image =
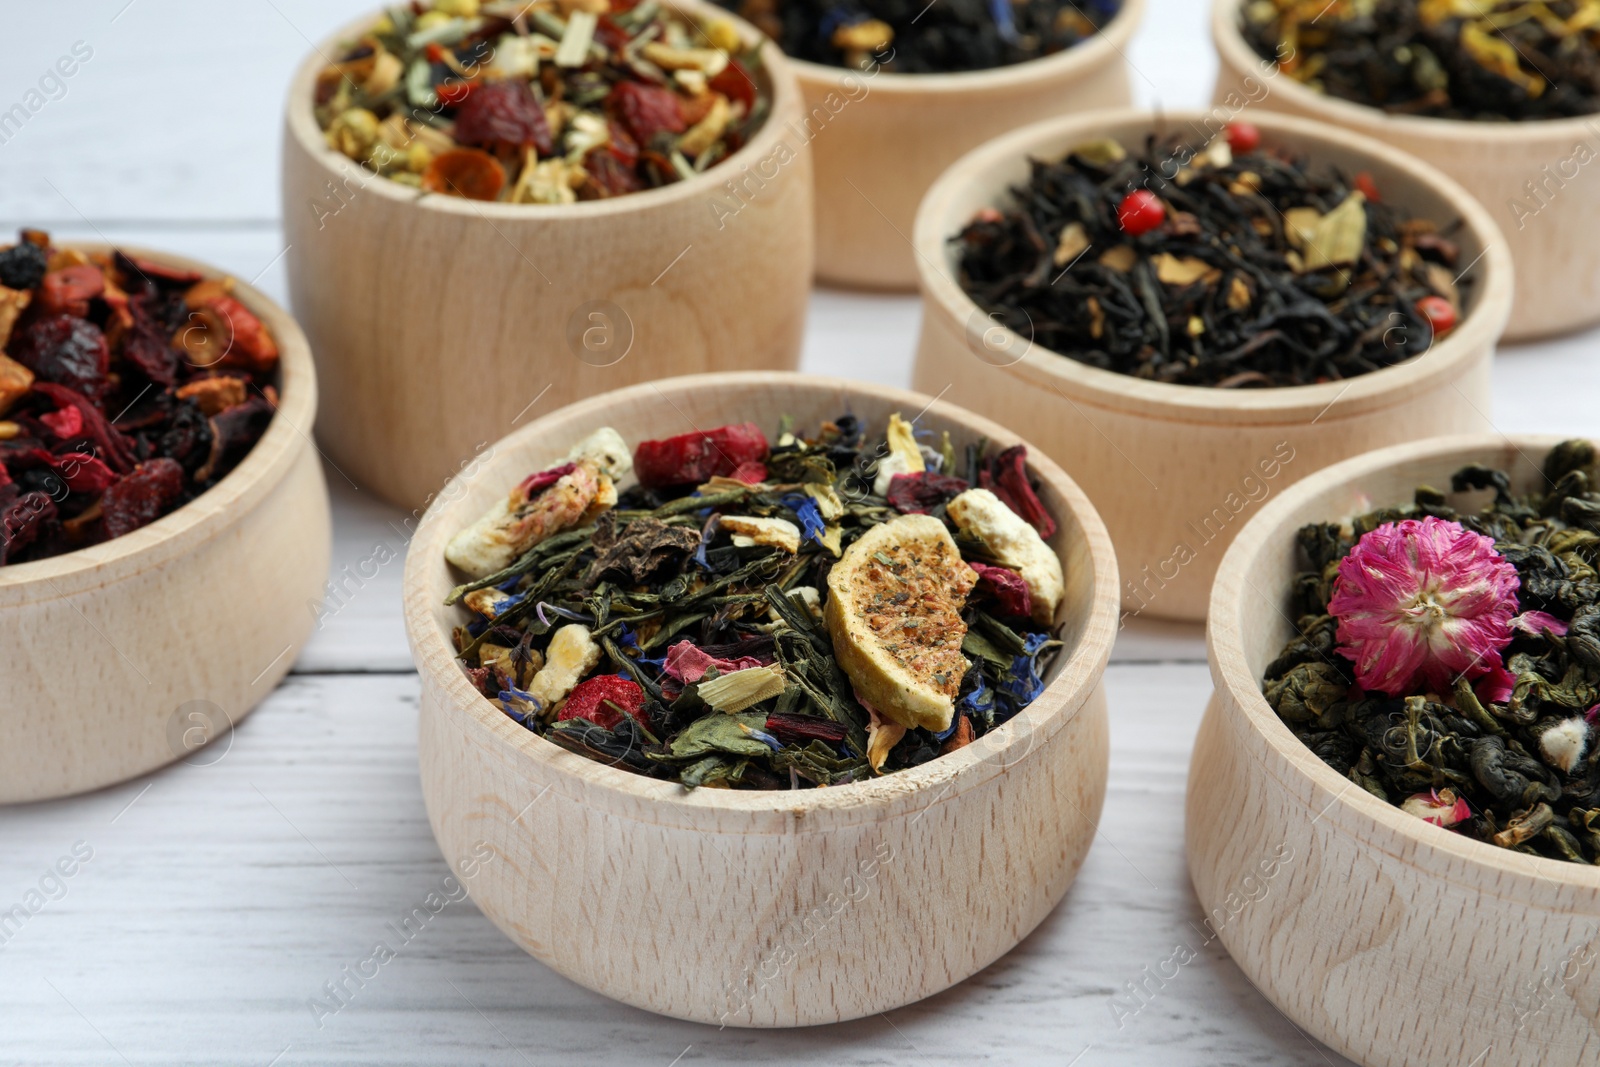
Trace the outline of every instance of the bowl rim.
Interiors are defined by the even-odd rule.
[[[1508,243],[1486,210],[1455,181],[1427,163],[1359,133],[1283,113],[1269,113],[1253,119],[1270,138],[1282,140],[1316,160],[1318,149],[1337,148],[1398,170],[1430,191],[1445,211],[1456,214],[1481,245],[1482,282],[1464,319],[1449,336],[1411,360],[1343,381],[1255,390],[1236,390],[1148,381],[1087,365],[1026,340],[1001,325],[993,326],[1027,348],[1023,359],[998,368],[1034,386],[1055,391],[1068,400],[1104,408],[1202,424],[1298,424],[1319,419],[1338,404],[1330,423],[1395,405],[1466,372],[1500,337],[1511,312],[1513,267]],[[1032,153],[1038,144],[1089,137],[1120,127],[1143,126],[1155,131],[1213,119],[1214,113],[1197,109],[1153,112],[1131,107],[1048,119],[1000,136],[963,156],[934,183],[918,208],[913,237],[927,323],[930,312],[959,337],[980,308],[945,269],[948,237],[952,232],[953,201],[974,184],[992,184],[989,175]]]
[[[1495,896],[1477,875],[1487,868],[1563,889],[1600,891],[1600,869],[1515,852],[1433,826],[1364,791],[1326,765],[1297,738],[1269,706],[1249,665],[1241,637],[1241,618],[1260,550],[1286,520],[1309,500],[1334,487],[1359,484],[1362,479],[1404,463],[1421,461],[1456,464],[1481,460],[1485,454],[1504,454],[1508,446],[1525,456],[1540,456],[1566,438],[1561,435],[1467,434],[1406,443],[1368,452],[1325,468],[1286,488],[1243,527],[1220,564],[1210,600],[1207,627],[1208,660],[1232,742],[1243,732],[1263,742],[1282,763],[1330,798],[1321,812],[1340,811],[1330,822],[1374,850],[1427,868],[1449,882],[1473,885]],[[1276,766],[1261,764],[1259,754],[1249,757],[1281,782],[1285,779]]]
[[[1501,122],[1391,114],[1379,108],[1320,93],[1291,78],[1279,78],[1274,67],[1274,92],[1282,92],[1295,106],[1326,121],[1403,143],[1404,139],[1438,141],[1459,147],[1464,137],[1482,141],[1497,149],[1521,149],[1533,142],[1565,140],[1580,131],[1595,132],[1595,124],[1600,122],[1600,110],[1585,116]],[[1240,34],[1237,17],[1247,0],[1213,0],[1211,24],[1213,38],[1221,66],[1235,71],[1258,71],[1270,61],[1258,55]]]
[[[512,721],[471,686],[444,632],[435,622],[428,569],[440,559],[450,532],[441,527],[447,507],[467,490],[466,480],[480,473],[470,469],[455,477],[426,512],[409,547],[403,579],[404,621],[426,695],[430,685],[441,689],[441,713],[456,719],[480,744],[507,754],[523,777],[596,805],[629,806],[631,817],[656,824],[746,832],[772,826],[764,820],[780,816],[785,832],[826,830],[924,808],[964,793],[1001,773],[1053,737],[1082,711],[1102,681],[1115,635],[1119,598],[1115,555],[1107,531],[1086,495],[1054,461],[1029,445],[1031,469],[1056,493],[1079,527],[1090,568],[1088,606],[1077,644],[1058,662],[1044,692],[1005,726],[952,753],[913,768],[861,782],[821,789],[769,791],[704,788],[687,791],[676,783],[649,778],[571,753]],[[497,441],[495,453],[527,449],[554,424],[595,417],[614,405],[645,399],[657,404],[705,387],[735,387],[752,393],[799,387],[812,393],[884,400],[1007,444],[1026,443],[1021,437],[960,407],[907,390],[825,376],[771,370],[680,376],[623,388],[561,408]],[[791,820],[812,817],[798,826]]]
[[[1143,19],[1147,0],[1125,0],[1117,13],[1098,33],[1073,48],[1019,63],[979,70],[923,74],[883,72],[867,75],[860,71],[787,56],[802,86],[843,90],[846,76],[868,79],[872,92],[898,98],[978,94],[991,92],[1001,94],[1013,90],[1034,88],[1040,83],[1053,82],[1089,72],[1117,57],[1127,60],[1126,50]]]
[[[318,72],[343,43],[357,38],[384,13],[381,8],[348,22],[316,43],[301,62],[290,81],[285,108],[285,142],[291,141],[309,158],[364,193],[373,192],[397,204],[490,222],[579,220],[632,213],[715,195],[729,180],[766,159],[786,143],[787,121],[801,112],[801,94],[791,63],[775,44],[735,14],[703,0],[667,0],[665,5],[696,21],[717,16],[733,23],[747,43],[757,44],[771,85],[772,107],[764,123],[745,146],[693,178],[621,196],[559,205],[488,202],[424,192],[383,177],[328,146],[313,114],[313,86]]]
[[[317,405],[317,384],[310,346],[294,317],[254,285],[234,277],[233,296],[265,323],[279,348],[279,402],[267,430],[241,462],[220,481],[188,504],[129,534],[49,558],[0,567],[0,606],[9,607],[59,599],[133,577],[190,553],[238,521],[278,484],[308,445]],[[183,256],[130,245],[101,242],[75,242],[53,246],[93,254],[119,251],[139,259],[217,279],[233,276],[206,263]]]

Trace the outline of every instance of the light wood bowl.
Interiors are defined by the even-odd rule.
[[[1115,626],[1115,562],[1105,530],[1083,494],[1052,461],[1029,451],[1044,499],[1061,524],[1053,543],[1065,566],[1067,593],[1058,617],[1066,644],[1040,697],[1009,724],[949,756],[868,782],[817,790],[765,792],[683,788],[578,757],[517,725],[470,687],[448,639],[461,609],[442,606],[457,578],[442,559],[446,540],[528,472],[564,454],[569,444],[604,424],[618,427],[631,442],[751,419],[770,432],[787,413],[803,428],[848,411],[876,425],[898,410],[962,444],[982,437],[1006,447],[1020,439],[998,425],[913,393],[841,380],[771,372],[679,378],[611,393],[549,415],[504,440],[428,511],[409,552],[405,574],[405,620],[421,678],[420,753],[423,790],[436,839],[483,912],[525,950],[581,985],[650,1011],[707,1023],[769,1027],[835,1022],[890,1010],[959,983],[1013,947],[1055,907],[1071,884],[1095,833],[1107,778],[1108,728],[1102,681]],[[463,870],[463,857],[483,855],[485,842],[494,859]]]
[[[310,437],[318,389],[309,347],[294,320],[260,291],[239,282],[233,294],[265,323],[281,351],[280,405],[267,431],[237,468],[195,501],[128,535],[50,559],[0,567],[0,795],[0,804],[66,796],[114,784],[186,757],[202,763],[220,758],[221,752],[197,753],[199,745],[226,735],[286,674],[313,627],[328,569],[331,526],[322,469]],[[141,258],[216,277],[220,271],[177,256],[118,246]],[[80,246],[86,251],[108,251],[110,246]]]
[[[865,74],[807,61],[791,60],[804,96],[805,114],[795,128],[796,142],[813,148],[816,185],[816,280],[828,285],[899,291],[915,290],[918,274],[911,232],[920,200],[939,175],[966,152],[1002,132],[1049,117],[1132,103],[1126,51],[1143,15],[1146,0],[1125,0],[1122,10],[1100,33],[1067,51],[1038,60],[990,70],[944,74]]]
[[[407,507],[419,507],[487,443],[566,403],[620,386],[688,372],[794,368],[798,364],[813,262],[811,159],[788,131],[801,115],[800,94],[788,62],[770,41],[761,49],[773,111],[743,150],[693,180],[617,198],[566,205],[512,205],[425,194],[375,175],[326,146],[312,113],[313,79],[341,43],[357,37],[377,14],[340,30],[309,55],[290,85],[284,138],[283,203],[292,304],[317,352],[323,392],[318,439],[342,471],[383,497]],[[674,6],[687,16],[733,18],[700,0],[678,0]],[[751,41],[757,31],[734,20]]]
[[[1013,132],[967,155],[940,179],[923,203],[915,228],[925,308],[913,384],[930,395],[948,390],[966,406],[1015,426],[1062,464],[1095,502],[1117,547],[1126,613],[1185,620],[1203,619],[1213,574],[1227,545],[1255,504],[1321,467],[1380,445],[1489,427],[1491,357],[1508,313],[1511,290],[1510,254],[1489,216],[1458,186],[1431,167],[1359,135],[1282,115],[1257,115],[1266,143],[1353,172],[1370,171],[1387,200],[1442,224],[1462,219],[1462,263],[1476,263],[1477,284],[1464,318],[1453,333],[1415,360],[1347,381],[1291,388],[1226,390],[1152,382],[1094,368],[1043,348],[987,319],[957,283],[956,249],[949,242],[981,208],[1005,203],[1010,187],[1026,182],[1029,158],[1057,158],[1074,145],[1102,136],[1139,148],[1150,131],[1178,133],[1204,127],[1202,113],[1151,114],[1125,111],[1054,120]]]
[[[1473,461],[1508,471],[1520,492],[1540,481],[1539,465],[1557,438],[1480,435],[1391,447],[1325,469],[1291,488],[1248,523],[1224,558],[1214,590],[1208,636],[1215,689],[1199,732],[1188,783],[1187,848],[1192,881],[1217,935],[1249,979],[1298,1026],[1352,1059],[1367,1065],[1473,1064],[1482,1067],[1593,1064],[1600,1053],[1600,870],[1518,854],[1431,826],[1370,795],[1325,765],[1290,732],[1261,696],[1260,678],[1291,635],[1287,585],[1299,565],[1293,536],[1303,524],[1347,518],[1384,504],[1408,502],[1419,483],[1448,489],[1450,473]],[[1272,878],[1260,876],[1258,860],[1283,847],[1293,853]]]
[[[1593,155],[1600,155],[1600,116],[1525,122],[1479,122],[1396,115],[1319,93],[1267,66],[1244,40],[1236,24],[1241,0],[1214,0],[1212,28],[1220,63],[1212,110],[1224,121],[1234,112],[1227,99],[1261,98],[1248,108],[1285,112],[1344,127],[1409,152],[1452,177],[1485,206],[1508,240],[1517,273],[1507,341],[1524,341],[1563,333],[1600,322],[1600,182],[1592,181],[1586,164],[1572,163],[1560,172],[1582,145]],[[1540,201],[1525,184],[1548,185]],[[1514,210],[1521,202],[1531,214]]]

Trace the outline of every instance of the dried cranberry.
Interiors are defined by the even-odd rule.
[[[519,80],[486,82],[465,100],[455,112],[455,140],[460,144],[488,148],[506,147],[518,149],[532,145],[541,157],[553,155],[553,142],[543,109],[527,83]]]
[[[806,744],[813,740],[820,740],[835,744],[844,740],[847,733],[846,727],[842,724],[818,717],[798,714],[771,713],[766,720],[766,730],[785,744]]]
[[[134,325],[124,336],[120,352],[121,358],[156,386],[169,388],[175,384],[178,366],[177,354],[158,331],[138,304],[133,304]]]
[[[608,120],[608,140],[607,151],[632,172],[639,158],[639,146],[623,126],[616,119],[612,118]]]
[[[968,565],[980,576],[975,590],[979,595],[994,600],[1001,615],[1025,617],[1031,616],[1032,606],[1031,591],[1021,575],[1009,569],[975,562]]]
[[[994,492],[1008,508],[1032,525],[1045,540],[1056,533],[1057,524],[1037,496],[1026,472],[1026,446],[1018,445],[1005,450],[991,460],[986,469],[980,473],[980,486]]]
[[[887,495],[888,502],[902,514],[930,514],[941,505],[970,488],[969,483],[962,479],[933,472],[922,472],[910,474],[898,474],[893,477]]]
[[[28,241],[23,241],[12,247],[0,252],[0,284],[15,290],[30,290],[38,286],[48,269],[48,256],[44,249]]]
[[[113,538],[122,536],[156,520],[175,504],[183,492],[184,476],[180,465],[171,459],[159,458],[141,464],[125,477],[105,491],[101,499],[106,535]]]
[[[53,314],[39,319],[23,330],[12,347],[11,355],[35,373],[38,379],[67,386],[97,401],[108,390],[109,350],[104,333],[91,322],[66,314]]]
[[[761,464],[768,456],[768,443],[762,431],[753,423],[724,426],[707,432],[697,432],[661,440],[642,442],[635,451],[635,469],[640,484],[647,488],[697,484],[715,476],[730,476],[747,464]]]
[[[612,54],[621,54],[633,41],[628,31],[615,22],[607,13],[598,18],[593,40]],[[613,3],[612,10],[616,9]]]
[[[584,163],[589,185],[603,198],[625,194],[641,190],[646,187],[629,165],[624,164],[615,153],[606,148],[589,152]]]
[[[730,103],[744,103],[747,115],[753,107],[756,96],[756,88],[754,80],[748,71],[738,60],[734,59],[721,71],[708,82],[710,89],[727,97]]]
[[[630,679],[619,675],[603,675],[590,678],[579,684],[568,697],[559,714],[560,721],[582,718],[608,730],[615,730],[622,720],[624,712],[648,729],[649,721],[644,709],[644,693],[640,686]]]
[[[0,512],[0,564],[10,562],[27,547],[40,539],[50,525],[57,519],[58,513],[54,500],[44,492],[23,492]]]
[[[621,82],[612,89],[607,99],[607,107],[641,144],[649,143],[659,132],[682,133],[687,128],[680,110],[678,95],[667,88],[635,82]]]
[[[69,314],[82,318],[89,314],[89,301],[105,292],[105,278],[100,269],[92,264],[79,264],[48,272],[40,285],[37,299],[44,314]]]

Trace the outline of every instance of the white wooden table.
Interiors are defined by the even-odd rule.
[[[315,1063],[576,1064],[814,1063],[819,1064],[1335,1064],[1343,1061],[1304,1036],[1241,976],[1219,944],[1206,942],[1183,860],[1183,792],[1190,746],[1210,686],[1200,628],[1138,622],[1121,635],[1108,680],[1113,719],[1111,777],[1099,838],[1067,900],[1018,949],[961,986],[921,1004],[839,1027],[772,1033],[714,1029],[655,1017],[580,989],[517,950],[466,900],[444,909],[332,1017],[309,1007],[390,932],[448,874],[427,827],[415,764],[416,686],[400,625],[398,561],[355,589],[307,647],[288,680],[234,735],[229,747],[121,787],[65,801],[0,810],[0,913],[42,886],[53,899],[0,948],[0,1064],[311,1064]],[[367,0],[85,0],[70,4],[9,5],[0,50],[0,110],[41,103],[20,127],[0,125],[0,225],[43,225],[65,237],[153,245],[210,261],[286,299],[276,190],[280,107],[291,70],[311,44],[367,7]],[[1594,334],[1502,352],[1496,364],[1497,424],[1502,430],[1600,434],[1600,356]],[[805,369],[906,384],[919,316],[915,300],[819,292],[812,303]],[[1157,0],[1130,54],[1140,101],[1175,108],[1206,103],[1214,66],[1199,0]],[[399,513],[328,472],[335,503],[334,578],[385,543],[400,551]],[[71,78],[27,96],[77,41],[93,52]],[[1198,955],[1173,978],[1149,978],[1180,944]],[[74,847],[93,857],[60,883],[45,876]],[[1136,981],[1149,992],[1137,1014],[1114,1010]]]

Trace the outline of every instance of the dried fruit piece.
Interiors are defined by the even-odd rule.
[[[17,401],[29,392],[34,381],[34,374],[28,368],[0,352],[0,416],[7,414]]]
[[[90,300],[103,294],[105,290],[105,277],[99,268],[91,264],[79,264],[48,272],[44,277],[39,289],[39,302],[45,314],[69,314],[81,318],[88,315]]]
[[[715,476],[732,476],[743,467],[749,473],[751,464],[762,464],[769,453],[768,441],[758,426],[752,423],[742,423],[660,440],[642,442],[635,451],[634,464],[640,484],[650,488],[700,484]]]
[[[56,521],[58,514],[55,502],[46,493],[35,491],[20,494],[0,510],[0,564],[10,563],[25,549],[40,539],[48,526]]]
[[[976,562],[969,564],[980,577],[976,589],[979,594],[992,599],[999,614],[1026,618],[1032,614],[1032,603],[1031,592],[1025,579],[1012,569]]]
[[[48,256],[44,248],[30,241],[23,241],[0,252],[0,283],[8,288],[20,290],[31,290],[38,286],[48,270]]]
[[[967,662],[960,649],[967,629],[960,613],[978,576],[965,564],[944,523],[929,516],[905,515],[870,528],[846,550],[842,559],[829,571],[825,617],[839,663],[859,694],[889,720],[906,727],[920,726],[940,733],[949,727]]]
[[[191,399],[207,415],[215,415],[245,401],[247,396],[247,385],[239,378],[219,376],[194,380],[179,388],[174,395],[181,399]]]
[[[554,150],[549,127],[544,111],[525,80],[485,82],[461,103],[456,113],[455,138],[459,144],[493,150],[533,147],[540,157],[549,157]]]
[[[980,487],[991,491],[1014,512],[1034,527],[1042,538],[1047,540],[1056,533],[1057,524],[1034,490],[1026,469],[1027,449],[1022,444],[1004,450],[980,471]]]
[[[669,89],[637,82],[625,81],[614,86],[607,99],[607,107],[640,144],[648,144],[658,134],[664,132],[674,134],[682,133],[687,127],[679,107],[677,95]]]
[[[645,694],[639,685],[630,679],[619,675],[602,675],[586,679],[573,690],[562,707],[557,719],[564,721],[579,718],[585,719],[609,730],[615,730],[625,714],[633,718],[642,726],[649,727],[649,720],[644,708]]]
[[[114,538],[122,536],[156,520],[176,503],[183,491],[183,470],[174,460],[159,458],[139,465],[130,473],[105,491],[101,503],[107,536]]]
[[[1037,531],[989,490],[979,488],[963,493],[948,504],[947,513],[965,538],[981,542],[987,554],[997,563],[1021,575],[1029,587],[1033,621],[1049,626],[1064,595],[1064,577],[1059,558],[1042,539]]]
[[[11,355],[32,370],[39,380],[63,385],[96,400],[108,390],[109,348],[104,333],[91,322],[66,314],[54,314],[39,319],[23,329],[11,346]]]
[[[422,186],[427,191],[486,201],[496,200],[505,184],[506,178],[505,170],[495,158],[478,149],[457,149],[435,156],[422,175]]]

